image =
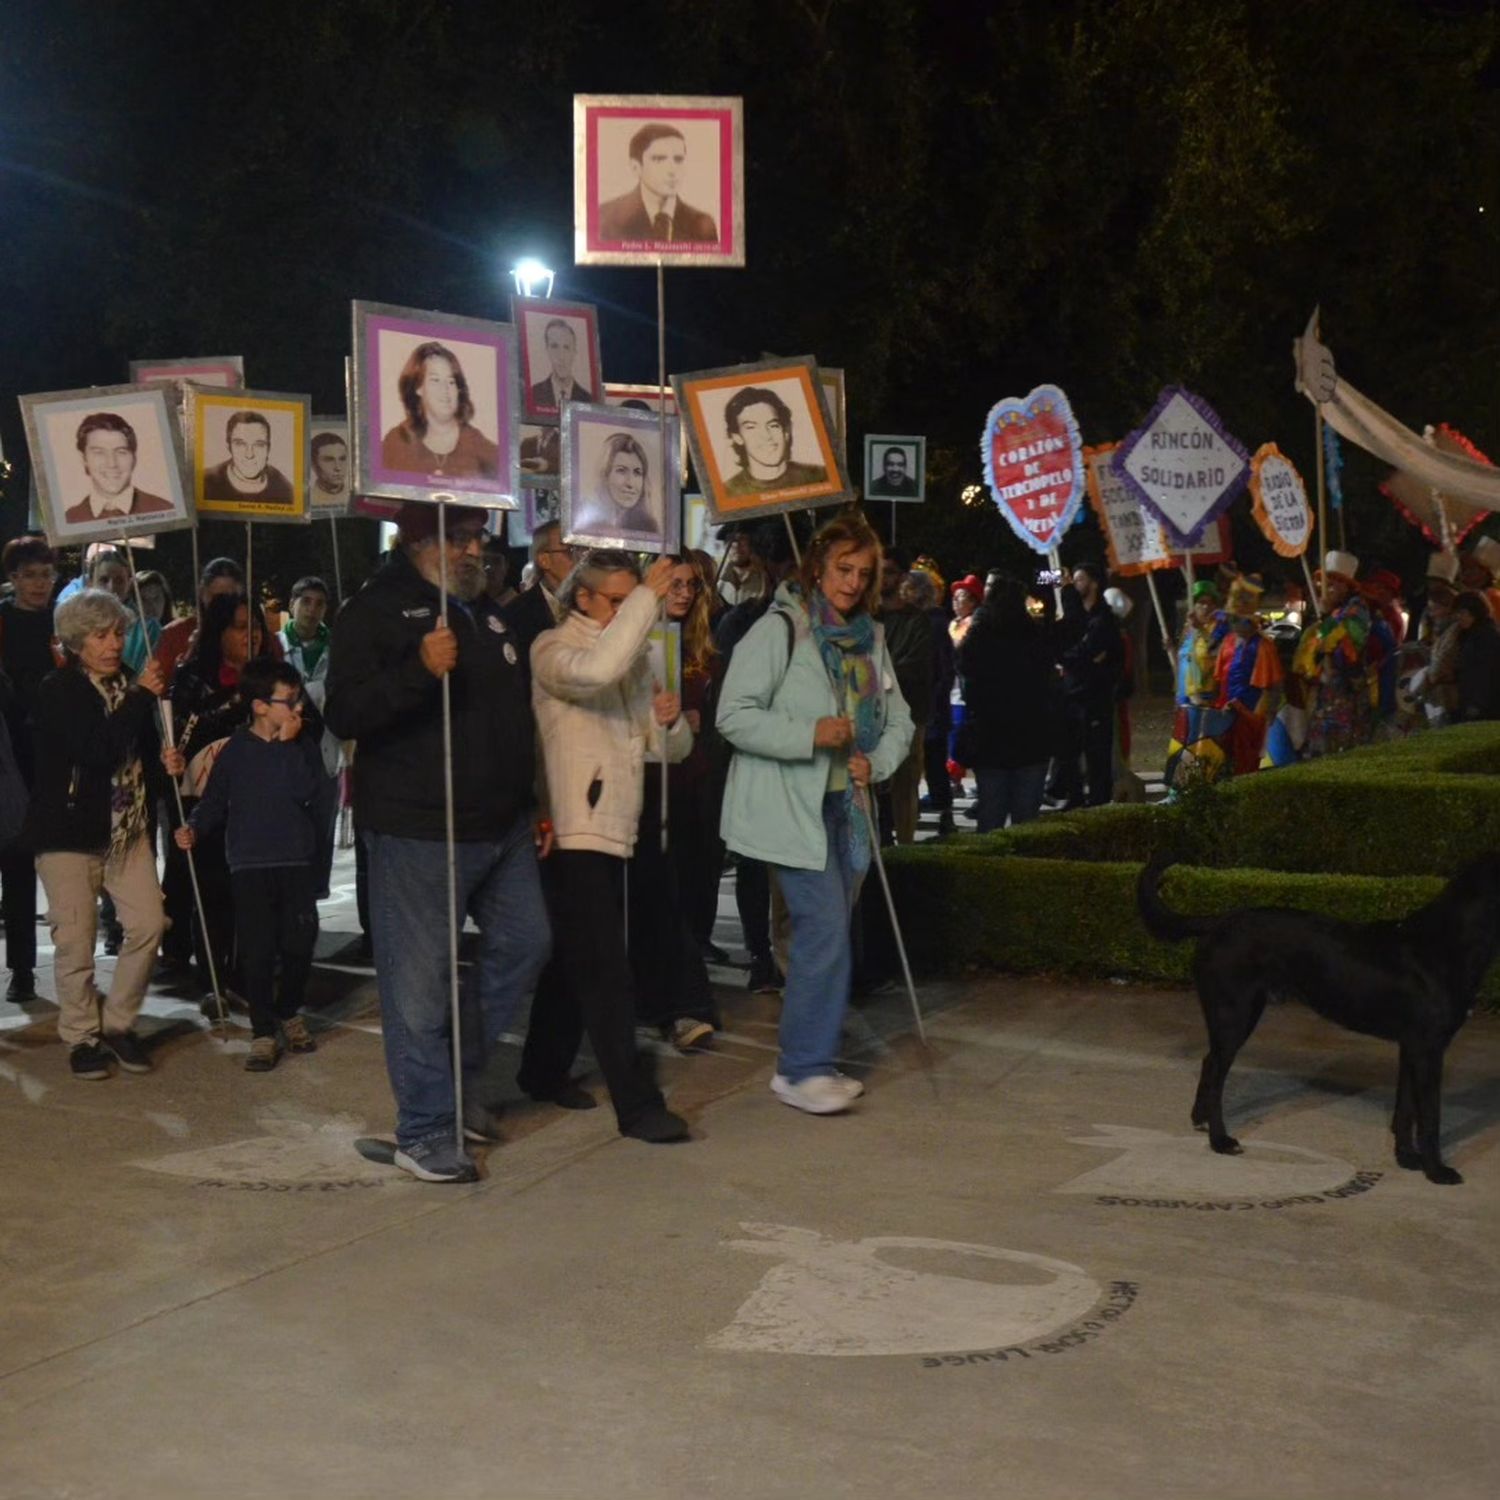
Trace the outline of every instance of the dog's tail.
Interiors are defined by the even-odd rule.
[[[1153,857],[1143,868],[1137,884],[1137,902],[1143,924],[1152,936],[1162,941],[1176,941],[1205,935],[1216,927],[1218,918],[1185,915],[1172,910],[1162,899],[1159,888],[1161,878],[1173,862],[1170,858],[1159,855]]]

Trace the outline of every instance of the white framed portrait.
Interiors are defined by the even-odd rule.
[[[52,546],[72,546],[190,528],[195,519],[174,392],[164,385],[125,385],[21,396],[20,403],[36,487],[39,518]]]
[[[694,466],[715,523],[739,521],[782,511],[841,504],[853,499],[846,467],[838,452],[813,359],[805,355],[672,377],[687,428]]]
[[[527,422],[558,421],[563,406],[570,402],[596,404],[603,400],[603,384],[596,309],[592,305],[542,298],[512,297],[512,320],[517,333],[522,368],[523,420]]]
[[[867,500],[920,503],[925,499],[925,456],[926,440],[923,436],[866,434],[864,438],[864,495]]]
[[[739,97],[575,95],[574,100],[575,198],[575,264],[744,266],[743,103]]]
[[[663,463],[663,429],[657,414],[610,407],[568,405],[562,419],[562,521],[564,538],[567,542],[657,553],[676,551],[681,535],[680,481],[676,462]],[[665,423],[665,452],[676,458],[679,420],[670,416]]]
[[[300,524],[308,521],[310,398],[306,395],[213,389],[189,384],[187,415],[192,447],[193,494],[200,517]]]
[[[309,512],[313,519],[340,518],[349,515],[352,471],[347,418],[314,415],[310,421],[309,466],[307,486]]]
[[[557,488],[527,488],[524,498],[524,524],[529,537],[543,526],[562,522],[561,491]],[[554,485],[561,481],[555,480]]]
[[[357,301],[352,304],[353,340],[351,421],[354,439],[354,487],[357,494],[426,501],[452,499],[467,504],[514,510],[519,503],[519,369],[515,331],[509,324]]]

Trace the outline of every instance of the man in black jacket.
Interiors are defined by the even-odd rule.
[[[503,607],[502,616],[514,636],[523,667],[529,671],[530,648],[536,637],[556,624],[561,614],[557,593],[573,567],[574,549],[563,542],[561,523],[552,520],[538,528],[533,534],[530,546],[530,559],[535,571],[535,582]]]
[[[1093,564],[1075,568],[1069,589],[1065,587],[1063,631],[1072,641],[1061,653],[1064,682],[1066,744],[1058,765],[1058,790],[1066,807],[1106,805],[1111,799],[1113,791],[1112,761],[1117,688],[1123,665],[1123,645],[1117,619],[1103,598],[1104,571]],[[1088,792],[1084,793],[1079,780],[1079,756],[1084,759]]]
[[[455,1086],[450,1049],[442,679],[450,681],[457,903],[481,929],[479,951],[462,998],[464,1077],[475,1079],[520,1002],[531,993],[551,949],[536,859],[550,846],[550,829],[534,823],[534,729],[517,642],[485,590],[481,551],[484,513],[471,507],[447,507],[448,626],[442,625],[436,506],[408,502],[397,517],[402,543],[338,618],[331,645],[325,721],[338,737],[355,740],[354,801],[369,863],[371,922],[388,1070],[398,1109],[396,1164],[423,1181],[473,1181],[474,1164],[455,1142]],[[488,1114],[476,1099],[464,1114],[469,1139],[494,1139]]]

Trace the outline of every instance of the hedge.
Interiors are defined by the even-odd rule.
[[[962,843],[912,846],[887,853],[886,864],[913,968],[922,973],[952,973],[974,965],[1024,973],[1052,973],[1178,982],[1189,980],[1193,942],[1162,943],[1147,935],[1135,905],[1139,863],[995,856],[971,852]],[[1163,893],[1174,908],[1191,913],[1215,913],[1243,906],[1289,906],[1360,922],[1399,919],[1431,899],[1443,887],[1441,879],[1421,875],[1396,878],[1300,874],[1248,868],[1217,869],[1179,865],[1166,876]],[[1482,992],[1490,1003],[1500,1000],[1500,970],[1495,969]],[[890,959],[888,934],[873,924],[870,937],[883,957]]]

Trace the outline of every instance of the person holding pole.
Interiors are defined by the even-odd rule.
[[[331,629],[325,621],[330,602],[326,583],[320,577],[310,576],[296,580],[291,591],[289,615],[280,633],[286,661],[301,674],[308,701],[321,713],[326,697]],[[319,743],[322,773],[314,816],[318,829],[319,843],[313,866],[318,900],[328,898],[338,812],[342,743],[324,728]]]
[[[23,840],[36,855],[54,942],[59,1037],[69,1050],[69,1067],[75,1079],[108,1079],[115,1063],[130,1073],[150,1072],[152,1062],[133,1025],[145,996],[165,917],[150,836],[150,788],[159,780],[158,760],[170,776],[183,773],[182,754],[161,749],[154,709],[163,687],[163,673],[152,661],[134,678],[122,664],[129,613],[111,591],[86,588],[57,609],[54,622],[68,662],[42,682],[36,708],[36,782]],[[96,986],[93,963],[100,889],[112,896],[124,932],[107,997]]]
[[[675,571],[672,559],[658,558],[643,579],[635,557],[621,550],[595,549],[585,553],[561,588],[563,619],[536,639],[531,652],[532,694],[544,759],[546,798],[556,829],[556,849],[544,872],[549,907],[565,942],[559,944],[533,1006],[518,1082],[526,1093],[574,1107],[587,1107],[569,1076],[583,1033],[587,1034],[607,1085],[621,1134],[655,1144],[687,1139],[688,1127],[665,1103],[646,1058],[636,1053],[633,983],[625,945],[624,876],[639,833],[647,750],[664,742],[668,763],[685,760],[694,741],[679,698],[654,681],[646,644]]]
[[[835,1058],[849,997],[852,966],[850,915],[873,852],[867,805],[871,785],[894,774],[910,748],[914,722],[901,695],[880,626],[871,614],[880,586],[881,542],[862,515],[847,513],[822,526],[803,554],[797,579],[779,588],[775,605],[742,639],[729,665],[717,715],[718,728],[733,748],[721,827],[731,851],[773,865],[792,923],[791,957],[780,1022],[780,1053],[771,1091],[788,1105],[816,1115],[843,1112],[863,1091],[863,1085],[836,1070]]]
[[[399,545],[338,616],[331,643],[324,721],[337,737],[359,742],[354,762],[355,799],[368,858],[372,935],[388,1073],[397,1107],[395,1164],[420,1180],[439,1183],[475,1180],[476,1165],[457,1142],[448,939],[448,866],[442,678],[451,684],[455,899],[480,929],[479,947],[460,1001],[465,1134],[469,1140],[496,1140],[493,1118],[473,1086],[514,1013],[534,988],[552,944],[537,863],[551,848],[551,825],[535,819],[535,731],[514,636],[486,593],[482,557],[485,512],[449,504],[440,556],[437,505],[408,501],[398,514]],[[439,582],[445,570],[448,587],[446,628]]]

